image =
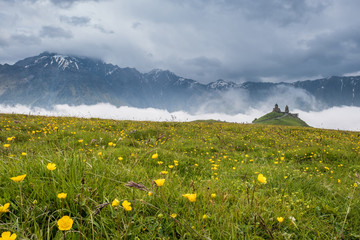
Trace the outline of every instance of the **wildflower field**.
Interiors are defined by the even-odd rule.
[[[3,114],[0,118],[1,163],[0,168],[0,239],[318,239],[360,239],[360,133],[300,127],[269,126],[202,121],[186,123],[172,122],[149,122],[70,118],[40,117],[36,116]]]

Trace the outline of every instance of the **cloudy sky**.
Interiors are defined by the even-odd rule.
[[[100,58],[106,62],[116,64],[122,67],[134,67],[143,73],[155,68],[167,69],[181,76],[194,79],[206,83],[220,78],[234,82],[253,81],[289,81],[320,78],[335,75],[357,75],[360,70],[360,18],[358,18],[360,7],[360,0],[185,0],[179,1],[151,0],[0,0],[0,64],[12,63],[29,56],[37,55],[44,51]]]

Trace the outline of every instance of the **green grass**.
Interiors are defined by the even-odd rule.
[[[309,127],[306,122],[305,122],[299,118],[294,117],[290,115],[288,115],[284,113],[271,112],[263,116],[258,119],[256,119],[252,122],[255,124],[272,125],[292,126],[300,126]]]
[[[360,231],[360,198],[359,179],[360,141],[357,132],[338,131],[301,127],[274,126],[201,121],[191,123],[122,121],[91,119],[41,117],[22,115],[0,115],[0,154],[1,158],[0,173],[0,205],[10,203],[9,211],[0,214],[0,232],[9,231],[18,235],[19,239],[227,239],[358,239]],[[57,222],[65,214],[74,220],[71,230],[62,232],[58,229]],[[19,184],[9,178],[27,173],[26,178]],[[127,212],[120,204],[125,200],[131,202],[132,210]],[[196,202],[191,202],[182,195],[197,193]],[[268,183],[262,184],[257,180],[260,173],[266,177]],[[57,168],[52,172],[47,169],[47,163],[55,163]],[[142,185],[143,189],[127,186],[130,181]],[[165,179],[164,185],[159,187],[153,182],[157,179]],[[67,193],[66,199],[60,200],[56,195],[62,192]],[[119,206],[111,206],[114,199],[121,201]],[[159,154],[157,159],[151,158],[155,153]],[[284,221],[280,223],[277,217],[283,217]]]
[[[266,114],[263,116],[255,120],[254,122],[262,122],[268,120],[269,120],[280,117],[284,115],[283,113],[273,112],[269,112],[271,113]]]

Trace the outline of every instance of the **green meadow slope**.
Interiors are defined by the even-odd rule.
[[[309,127],[309,125],[298,117],[295,117],[290,114],[285,113],[271,112],[253,121],[254,124],[275,125],[292,126],[300,126]]]
[[[150,122],[48,117],[0,114],[0,232],[16,233],[18,239],[238,239],[360,239],[360,188],[360,145],[359,132],[336,131],[304,127],[241,124],[210,121],[186,122]]]

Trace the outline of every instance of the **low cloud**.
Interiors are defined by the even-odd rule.
[[[244,123],[251,123],[253,119],[257,118],[269,112],[269,110],[266,111],[249,108],[246,113],[236,114],[235,115],[218,113],[198,114],[190,114],[183,111],[169,112],[165,110],[150,108],[143,109],[123,106],[124,107],[117,107],[110,104],[102,103],[101,104],[73,106],[65,105],[55,105],[52,110],[46,110],[42,108],[32,108],[22,105],[10,106],[4,105],[0,105],[0,113],[12,113],[36,115],[51,116],[69,116],[83,118],[97,118],[121,120],[154,121],[167,121],[186,122],[190,121],[211,119],[229,122]],[[299,117],[313,127],[320,128],[342,130],[360,131],[360,107],[335,107],[318,112],[312,111],[307,112],[295,109],[293,112],[299,113]]]
[[[190,113],[223,113],[233,115],[239,113],[246,114],[253,109],[257,109],[265,113],[271,111],[276,102],[283,111],[287,104],[291,111],[294,109],[300,109],[303,111],[319,111],[327,108],[324,104],[304,89],[296,88],[288,85],[268,86],[264,86],[255,88],[249,84],[246,89],[232,89],[225,91],[216,91],[199,95],[197,99],[192,102],[197,103],[192,107],[190,107]]]
[[[249,104],[249,95],[247,91],[240,89],[234,90],[229,90],[225,92],[211,93],[207,93],[200,96],[197,98],[198,105],[190,109],[192,113],[200,114],[207,113],[217,113],[229,115],[233,115],[239,113],[245,114],[250,108],[255,106]]]
[[[294,112],[299,113],[299,117],[309,124],[311,126],[319,128],[336,129],[343,130],[360,131],[360,107],[341,106],[343,107],[335,107],[316,112],[314,111],[305,112],[300,110],[295,109]]]
[[[303,89],[282,85],[280,85],[270,90],[264,90],[264,94],[261,95],[267,97],[261,101],[254,106],[255,108],[265,110],[270,108],[268,107],[273,107],[275,103],[278,103],[281,108],[285,108],[285,105],[288,105],[292,109],[296,108],[301,109],[307,111],[318,111],[325,108],[325,105],[319,101],[312,95]]]

